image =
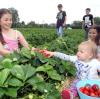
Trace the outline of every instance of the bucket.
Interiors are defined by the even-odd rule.
[[[100,97],[95,97],[89,96],[83,93],[79,90],[80,87],[84,87],[86,84],[90,84],[92,87],[93,84],[97,84],[99,87],[100,89],[100,80],[82,80],[78,82],[76,86],[77,88],[80,99],[100,99]]]

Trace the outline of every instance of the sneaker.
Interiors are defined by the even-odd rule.
[[[73,99],[73,95],[71,93],[68,89],[64,89],[61,93],[61,95],[62,99]]]

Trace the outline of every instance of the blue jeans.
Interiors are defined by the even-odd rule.
[[[88,27],[86,30],[85,28],[85,40],[87,40],[88,39],[88,35],[89,29]]]
[[[63,29],[63,27],[61,25],[58,29],[57,27],[57,33],[58,37],[62,37],[64,32]]]

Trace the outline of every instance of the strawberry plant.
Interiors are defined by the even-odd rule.
[[[0,83],[0,96],[1,98],[8,97],[21,97],[30,92],[34,92],[33,93],[37,92],[37,94],[45,95],[43,96],[46,98],[51,96],[48,96],[54,91],[59,94],[50,97],[53,97],[51,98],[56,97],[60,97],[59,91],[56,89],[55,84],[56,82],[60,82],[61,81],[61,77],[56,70],[50,63],[54,62],[53,61],[49,63],[49,59],[44,61],[41,56],[41,55],[39,57],[39,53],[31,53],[31,51],[24,48],[23,47],[19,53],[14,53],[6,57],[2,60],[1,59],[0,66],[0,78],[1,76]],[[37,60],[38,59],[40,63],[38,65],[37,62],[35,67],[33,64],[35,62],[32,62]],[[40,58],[41,57],[41,60]]]

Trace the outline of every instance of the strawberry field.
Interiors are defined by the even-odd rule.
[[[37,52],[31,52],[31,51],[21,47],[21,49],[19,53],[14,53],[0,60],[0,97],[3,99],[48,99],[61,99],[60,95],[60,91],[64,81],[67,80],[67,77],[74,77],[75,73],[75,69],[72,63],[64,61],[54,57],[50,58],[45,58],[44,56]],[[64,34],[63,38],[58,38],[55,32],[56,32],[55,29],[45,29],[41,28],[36,29],[24,28],[20,28],[17,30],[20,30],[23,34],[27,40],[30,45],[30,47],[33,46],[42,49],[47,49],[51,51],[59,51],[68,54],[74,54],[76,53],[78,44],[84,39],[83,34],[84,34],[82,30],[65,30],[65,34]]]

